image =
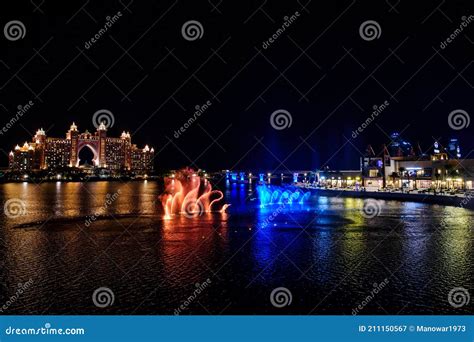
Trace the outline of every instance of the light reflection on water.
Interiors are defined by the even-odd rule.
[[[459,309],[452,308],[447,301],[448,290],[459,286],[472,289],[473,236],[474,216],[472,211],[458,208],[407,202],[381,201],[381,214],[371,219],[362,214],[363,199],[312,196],[309,203],[286,205],[276,213],[279,205],[260,207],[255,190],[247,185],[231,184],[223,189],[227,203],[232,204],[227,214],[207,213],[195,218],[177,216],[170,220],[164,220],[158,197],[162,190],[159,182],[122,182],[20,184],[0,184],[1,204],[11,198],[20,198],[26,205],[27,215],[12,220],[2,214],[0,236],[0,305],[14,294],[18,284],[33,279],[33,286],[5,313],[138,313],[171,314],[193,291],[195,284],[210,278],[213,283],[185,313],[227,313],[261,314],[270,313],[330,313],[349,314],[370,292],[374,284],[389,278],[389,285],[361,312],[366,314],[405,313],[442,313],[463,314],[472,312],[472,304]],[[114,290],[116,302],[112,308],[98,309],[92,305],[91,292],[101,286],[107,286]],[[272,289],[283,285],[292,291],[294,303],[282,310],[271,306],[268,297]],[[120,190],[120,195],[104,209],[104,200]],[[98,216],[88,228],[84,222],[92,215]]]

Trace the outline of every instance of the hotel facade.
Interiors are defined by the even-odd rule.
[[[120,137],[108,137],[107,128],[102,122],[94,133],[87,131],[80,133],[77,126],[73,123],[67,132],[65,138],[48,137],[43,129],[38,130],[30,143],[25,142],[22,146],[18,145],[9,154],[9,170],[27,172],[45,170],[56,170],[72,168],[104,169],[117,174],[129,171],[138,175],[146,175],[153,172],[154,149],[147,146],[139,148],[132,142],[130,133],[124,131]],[[88,149],[93,153],[92,166],[80,160],[80,154],[83,149]]]
[[[435,141],[430,148],[424,151],[419,146],[415,146],[401,138],[398,133],[394,133],[391,137],[392,141],[390,145],[383,146],[381,150],[376,152],[372,147],[368,145],[365,155],[360,158],[360,170],[349,170],[345,171],[327,170],[317,171],[316,180],[322,186],[336,188],[364,188],[370,191],[376,191],[383,188],[389,189],[422,190],[426,189],[449,190],[474,190],[474,159],[462,159],[460,144],[457,139],[451,139],[445,142]]]

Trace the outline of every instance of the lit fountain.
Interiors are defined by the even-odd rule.
[[[271,186],[260,185],[256,188],[261,207],[265,207],[267,205],[280,204],[290,204],[297,203],[302,205],[308,200],[311,195],[311,192],[304,192],[300,189],[296,189],[294,192],[289,189],[282,189]]]
[[[208,213],[212,212],[216,203],[222,200],[224,196],[222,192],[218,190],[212,190],[212,186],[206,178],[202,183],[200,177],[191,169],[185,169],[170,177],[165,177],[165,193],[160,197],[165,212],[164,219],[171,219],[173,215],[183,214],[187,217],[192,217],[201,216],[204,212]],[[218,212],[224,213],[226,209],[231,205],[225,203]]]

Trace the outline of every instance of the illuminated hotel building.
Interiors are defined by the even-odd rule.
[[[78,167],[82,165],[79,155],[84,148],[88,148],[93,153],[92,166],[117,172],[130,171],[138,175],[145,175],[153,172],[154,149],[147,146],[141,149],[132,143],[130,133],[123,132],[120,137],[107,137],[107,127],[102,123],[93,134],[87,130],[81,134],[74,122],[66,134],[66,138],[47,137],[43,129],[38,130],[30,143],[26,142],[21,146],[17,145],[9,155],[9,168],[13,171],[27,171],[50,170],[72,167]]]

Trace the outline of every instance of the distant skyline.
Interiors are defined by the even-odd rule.
[[[453,3],[396,3],[381,2],[369,5],[352,1],[342,1],[331,5],[312,2],[270,4],[252,2],[190,3],[167,1],[156,4],[129,3],[126,7],[118,1],[106,1],[105,6],[89,2],[83,7],[70,3],[52,4],[45,2],[38,7],[9,4],[1,24],[14,20],[20,20],[25,28],[24,38],[16,40],[0,37],[4,47],[0,53],[1,128],[17,115],[18,107],[33,103],[6,132],[0,134],[2,154],[0,166],[8,165],[8,152],[20,141],[29,141],[36,130],[42,127],[52,136],[62,136],[73,120],[81,130],[93,127],[94,114],[101,110],[112,112],[114,121],[110,131],[117,134],[129,130],[138,145],[152,144],[157,152],[155,165],[158,170],[175,169],[185,166],[215,170],[230,168],[245,169],[312,169],[326,165],[342,169],[358,168],[360,155],[369,143],[375,148],[391,143],[388,135],[398,130],[405,139],[428,149],[438,137],[445,142],[451,138],[459,138],[463,156],[474,158],[473,124],[458,130],[449,127],[448,116],[452,111],[462,110],[472,117],[474,30],[474,21],[470,21],[471,5],[467,0]],[[289,127],[277,130],[270,122],[272,114],[278,111],[290,113]],[[363,24],[375,21],[376,36],[364,36]],[[198,21],[196,37],[186,30],[185,23]],[[354,138],[353,134],[369,117],[375,119]],[[371,113],[385,103],[389,104],[376,117]]]
[[[408,141],[412,146],[415,155],[428,154],[432,153],[436,142],[437,142],[441,149],[448,149],[449,141],[454,138],[447,138],[433,139],[432,141],[422,145],[418,140],[413,140],[402,135],[400,139]],[[384,146],[389,147],[391,143],[394,143],[399,140],[388,139],[388,143],[380,145],[367,144],[360,152],[363,153],[367,153],[371,148],[373,153],[378,156],[382,156]],[[332,163],[326,163],[315,167],[307,168],[308,169],[324,168],[329,166],[332,169],[343,169],[339,165],[344,164],[344,160],[340,160],[335,156]],[[93,133],[99,128],[94,126],[96,123],[91,124],[92,127],[79,127],[73,120],[71,127],[74,126],[79,132],[84,133],[88,132]],[[45,133],[42,125],[38,130],[44,132],[48,137],[55,136],[59,138],[64,138],[66,130],[63,130],[62,134],[52,135],[53,130],[52,129]],[[109,136],[118,134],[114,128],[107,125],[104,125],[107,121],[102,121],[100,126],[107,129]],[[34,136],[23,139],[19,138],[18,143],[11,147],[10,151],[14,151],[15,146],[19,145],[20,147],[25,142],[30,143],[32,138],[36,135],[32,135]],[[187,131],[183,126],[181,130],[175,131],[174,139],[175,138],[179,137]],[[461,151],[462,158],[467,158],[474,159],[474,156],[464,156],[465,151],[462,148],[462,142],[461,144]],[[265,171],[266,167],[255,166],[246,169],[260,170]],[[210,169],[202,165],[201,169],[208,169],[211,171],[217,171],[227,168],[223,167],[214,169]],[[165,171],[171,169],[159,165],[158,169],[161,171]],[[138,133],[135,137],[134,142],[143,140]],[[126,130],[122,130],[122,137],[125,132],[127,136],[130,136],[130,132]],[[359,154],[355,154],[352,158],[356,159],[360,163]],[[159,161],[155,160],[154,164],[161,164]],[[390,135],[393,135],[399,132],[391,132]],[[282,165],[278,170],[285,169]],[[306,169],[296,167],[293,169]],[[353,168],[357,169],[360,165],[358,165]],[[357,136],[354,133],[352,137]],[[233,169],[239,169],[238,167]],[[391,153],[396,153],[392,151]]]

